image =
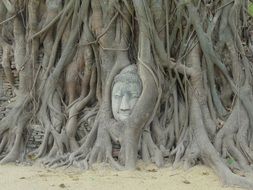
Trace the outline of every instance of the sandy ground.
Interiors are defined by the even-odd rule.
[[[204,166],[197,166],[187,171],[181,169],[173,170],[169,166],[162,169],[158,169],[153,166],[144,166],[140,164],[140,165],[137,171],[116,171],[108,167],[99,165],[89,171],[81,171],[77,169],[50,169],[39,166],[24,166],[8,165],[0,166],[0,190],[80,190],[133,190],[139,189],[142,190],[192,190],[238,190],[241,188],[228,188],[222,187],[221,182],[211,169]]]

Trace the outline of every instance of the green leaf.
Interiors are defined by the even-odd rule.
[[[251,1],[248,6],[248,12],[253,18],[253,3]]]
[[[230,159],[227,159],[228,164],[230,165],[234,163],[236,161],[232,158],[228,158]]]

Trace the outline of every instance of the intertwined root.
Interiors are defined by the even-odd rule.
[[[76,165],[87,170],[95,162],[108,162],[118,169],[134,169],[138,157],[147,162],[154,162],[161,168],[167,159],[171,160],[176,168],[181,162],[187,169],[200,162],[207,164],[215,170],[225,184],[252,189],[252,183],[244,178],[233,173],[252,172],[251,165],[253,161],[253,140],[252,136],[253,108],[252,70],[250,61],[246,55],[252,38],[246,34],[251,21],[246,12],[248,8],[247,1],[231,0],[177,2],[173,1],[140,0],[128,1],[71,0],[67,1],[4,1],[0,2],[0,45],[3,50],[3,65],[6,78],[12,87],[14,80],[10,68],[12,51],[19,79],[19,86],[16,90],[16,101],[9,115],[0,122],[0,158],[2,163],[22,161],[28,158],[32,160],[41,159],[44,164],[53,167]],[[124,68],[131,64],[137,64],[143,88],[142,93],[129,119],[123,122],[115,121],[112,115],[111,104],[111,93],[115,76]],[[44,129],[44,138],[39,148],[27,155],[27,129],[33,124],[41,125]],[[82,135],[78,129],[86,123]],[[119,149],[115,151],[113,147],[116,143]],[[252,30],[247,33],[252,36]]]

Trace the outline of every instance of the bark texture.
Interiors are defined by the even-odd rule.
[[[177,0],[8,0],[2,0],[0,4],[0,46],[2,54],[2,65],[4,76],[0,75],[0,81],[4,77],[16,96],[9,101],[10,112],[0,121],[0,163],[33,161],[38,160],[49,166],[57,167],[74,165],[86,169],[96,162],[108,162],[117,169],[135,169],[137,159],[155,163],[161,168],[166,162],[172,162],[174,167],[183,165],[186,169],[199,163],[203,163],[213,168],[220,177],[224,184],[253,190],[253,183],[242,176],[248,172],[252,172],[253,154],[253,82],[252,57],[253,36],[252,19],[248,12],[249,0],[218,0],[214,1],[204,0]],[[142,82],[142,92],[128,119],[119,122],[113,118],[111,101],[114,78],[123,69],[132,64],[136,65]],[[31,131],[35,125],[43,129],[43,137],[37,148],[29,149],[29,139],[35,135]],[[17,88],[12,69],[14,63],[19,82]],[[0,105],[7,99],[0,97]],[[5,96],[0,88],[0,95]]]

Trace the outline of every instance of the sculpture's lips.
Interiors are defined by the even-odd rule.
[[[130,112],[120,112],[119,114],[123,116],[128,116],[132,113]]]
[[[120,112],[119,114],[119,118],[120,116],[121,120],[126,119],[130,116],[131,112],[122,112],[124,113]]]

